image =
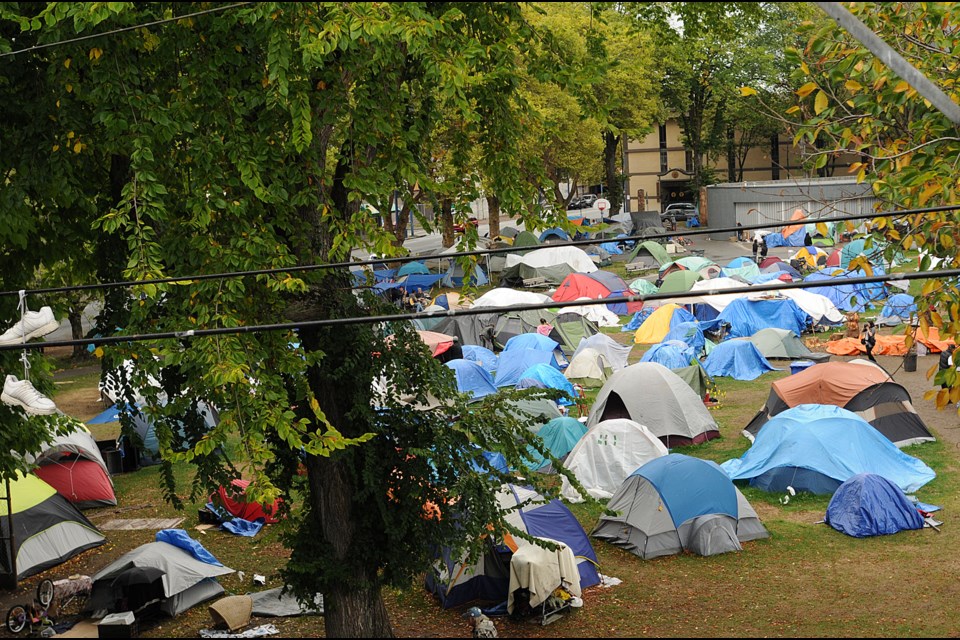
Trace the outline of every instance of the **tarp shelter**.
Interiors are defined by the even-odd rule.
[[[491,350],[481,346],[475,345],[464,345],[462,348],[464,359],[474,362],[481,366],[492,377],[497,368],[499,359],[497,355]]]
[[[44,445],[40,453],[34,456],[27,456],[27,461],[38,465],[33,472],[53,487],[59,493],[80,509],[116,505],[117,501],[109,470],[93,437],[84,425],[78,422],[75,430],[68,434],[54,437],[51,441]]]
[[[911,321],[911,317],[917,317],[917,306],[913,296],[905,293],[900,293],[889,297],[878,315],[877,322],[884,325],[890,325],[905,324]]]
[[[936,440],[913,406],[909,392],[895,381],[880,367],[865,361],[831,362],[817,364],[791,376],[773,382],[765,405],[745,428],[743,434],[752,441],[770,419],[792,407],[811,403],[841,407],[858,415],[898,447]]]
[[[669,452],[662,442],[648,427],[630,419],[612,419],[603,421],[591,427],[571,451],[564,464],[565,468],[573,473],[590,496],[599,499],[607,499],[614,495],[628,475],[648,461],[665,455]],[[583,498],[566,477],[561,477],[561,495],[572,503],[582,502]]]
[[[644,353],[639,362],[655,362],[664,366],[670,369],[685,368],[698,361],[691,346],[683,342],[673,340],[654,345]]]
[[[814,269],[825,265],[828,256],[824,250],[811,245],[801,247],[791,258],[791,261],[796,260],[802,260],[809,268]]]
[[[802,277],[800,273],[792,266],[788,263],[781,261],[777,261],[765,267],[761,267],[761,274],[768,273],[782,274],[785,273],[791,276],[795,280],[800,280]]]
[[[552,300],[559,302],[572,302],[582,298],[597,299],[603,299],[613,296],[623,296],[632,294],[626,282],[614,274],[598,271],[590,274],[572,273],[567,276],[552,295]],[[620,302],[608,304],[609,310],[619,315],[624,315],[638,311],[643,307],[642,302],[634,302],[626,303]],[[611,289],[610,286],[623,287]]]
[[[721,269],[721,277],[741,277],[747,282],[753,283],[760,274],[760,270],[756,263],[747,258],[740,258],[735,259]]]
[[[632,262],[641,260],[647,263],[651,264],[651,268],[655,268],[661,265],[671,262],[670,257],[663,245],[655,241],[649,240],[641,243],[629,254],[628,261]]]
[[[718,319],[730,325],[729,337],[748,337],[765,328],[777,328],[789,330],[800,336],[806,328],[808,316],[791,298],[778,298],[757,299],[741,298],[734,300],[718,315]]]
[[[704,366],[707,373],[711,376],[731,377],[737,380],[753,380],[759,377],[764,373],[775,370],[751,341],[730,340],[721,343],[714,348],[706,359]]]
[[[636,212],[630,212],[630,216],[632,225],[630,235],[645,235],[649,233],[658,234],[664,234],[666,233],[659,211],[638,211]]]
[[[440,282],[443,287],[452,288],[459,288],[465,285],[465,279],[469,285],[476,286],[484,286],[490,283],[485,272],[482,267],[478,264],[473,267],[470,277],[466,279],[466,275],[462,265],[456,260],[451,260],[451,263]]]
[[[795,332],[787,329],[771,328],[766,328],[760,330],[751,336],[739,339],[749,341],[755,345],[763,357],[769,359],[773,358],[780,359],[807,359],[815,355],[804,343]]]
[[[246,493],[251,481],[240,479],[233,479],[229,488],[221,486],[210,495],[210,502],[229,513],[231,516],[252,522],[262,518],[265,524],[273,524],[279,522],[280,509],[282,501],[278,498],[271,504],[265,507],[260,503],[248,501]]]
[[[478,363],[465,359],[453,359],[444,364],[454,372],[459,392],[468,394],[474,402],[489,395],[496,393],[497,389],[492,375]]]
[[[816,494],[832,494],[842,483],[858,473],[876,473],[889,479],[906,492],[914,492],[934,478],[936,474],[924,462],[903,452],[858,415],[840,407],[818,404],[802,404],[774,416],[758,433],[751,447],[739,458],[726,461],[721,466],[732,480],[749,480],[751,485],[770,492],[784,492],[788,486]]]
[[[476,345],[488,348],[494,348],[494,343],[492,337],[492,332],[499,316],[495,313],[487,314],[463,315],[446,316],[432,327],[434,331],[457,337],[462,348],[467,345]]]
[[[658,293],[679,293],[689,291],[693,284],[703,279],[702,275],[698,271],[681,270],[675,271],[667,275],[663,280],[658,290]]]
[[[444,276],[437,274],[412,274],[397,278],[395,285],[409,293],[413,293],[420,289],[426,296],[436,284],[442,280]]]
[[[655,344],[661,342],[669,332],[673,325],[682,322],[690,322],[695,320],[694,316],[684,308],[674,303],[668,303],[655,310],[641,325],[637,330],[634,337],[634,344]]]
[[[555,285],[561,283],[565,277],[571,273],[589,273],[599,270],[596,265],[582,248],[570,246],[547,247],[528,252],[523,255],[507,254],[505,268],[501,276],[501,282],[511,285],[518,285],[525,279],[542,277],[549,283]]]
[[[579,298],[585,302],[583,305],[569,306],[562,307],[558,315],[574,313],[580,315],[598,327],[612,327],[619,326],[620,322],[619,316],[611,311],[604,305],[592,304],[589,298]]]
[[[680,553],[685,550],[706,556],[743,549],[740,543],[770,537],[754,509],[719,467],[714,462],[677,454],[671,454],[648,461],[628,476],[606,507],[618,514],[613,516],[603,514],[591,536],[607,541],[645,559]]]
[[[515,552],[531,543],[520,537],[506,534],[502,540],[494,540],[488,535],[486,552],[472,564],[466,564],[466,557],[457,558],[445,550],[426,577],[426,588],[436,596],[444,608],[451,608],[477,600],[507,602],[510,579],[510,560]],[[496,498],[505,519],[513,526],[535,537],[544,537],[564,543],[572,549],[577,560],[581,589],[600,584],[597,557],[584,530],[570,510],[559,500],[548,501],[531,489],[514,485],[503,485]]]
[[[810,287],[808,291],[828,297],[839,310],[861,312],[886,297],[883,284],[852,284],[845,282],[852,278],[861,278],[866,277],[866,273],[860,270],[853,272],[844,271],[839,269],[824,269],[810,274],[803,278],[804,282],[822,281],[825,286],[817,287]],[[883,269],[878,266],[873,275],[883,275]]]
[[[18,472],[16,479],[9,482],[13,530],[12,529],[17,579],[23,579],[60,564],[86,550],[103,544],[106,540],[96,527],[74,506],[51,486],[33,474],[22,475]],[[7,484],[0,480],[0,530],[6,534],[11,533],[11,523],[6,509]],[[11,567],[9,541],[0,546],[0,573],[11,574]]]
[[[587,426],[573,417],[563,416],[552,420],[542,427],[537,433],[552,456],[562,461],[566,459],[570,452],[587,432]],[[527,459],[531,467],[543,473],[552,473],[556,472],[550,459],[539,453],[530,445],[527,454]]]
[[[924,519],[917,508],[895,484],[880,475],[869,473],[861,473],[853,476],[840,485],[828,504],[825,519],[826,524],[839,531],[853,537],[867,537],[893,534],[903,530],[921,529],[924,525]]]
[[[104,609],[110,612],[124,611],[126,606],[124,593],[117,590],[113,582],[117,576],[134,567],[159,569],[162,573],[162,589],[163,597],[158,604],[160,612],[175,617],[194,606],[223,594],[224,590],[215,578],[235,572],[230,568],[200,560],[188,550],[167,542],[155,541],[141,546],[125,554],[93,576],[93,589],[83,608],[87,613]]]
[[[603,354],[614,370],[624,369],[628,365],[629,357],[633,347],[632,345],[625,345],[618,342],[606,334],[598,333],[599,334],[582,339],[573,355],[575,357],[582,350],[590,348],[594,349]]]
[[[718,426],[700,397],[679,377],[669,369],[657,363],[649,362],[634,364],[614,373],[602,387],[591,409],[587,423],[590,427],[608,419],[627,418],[647,426],[667,447],[682,446],[703,442],[720,436]]]
[[[682,342],[692,348],[694,355],[698,357],[704,353],[706,349],[706,339],[703,328],[711,326],[706,323],[702,324],[694,319],[693,321],[675,322],[671,323],[671,328],[663,338],[663,342],[677,341]]]
[[[552,299],[545,294],[529,291],[522,291],[504,287],[497,287],[485,293],[476,299],[472,304],[472,308],[482,308],[509,307],[517,305],[538,304],[548,302]]]
[[[638,278],[629,283],[629,288],[633,291],[639,294],[644,295],[650,294],[658,292],[658,288],[654,283],[647,279],[642,278]]]

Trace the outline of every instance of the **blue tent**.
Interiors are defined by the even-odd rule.
[[[551,352],[559,347],[559,343],[552,339],[536,332],[516,335],[508,339],[504,347],[504,352],[516,349],[534,349]]]
[[[788,263],[783,261],[779,261],[771,264],[766,267],[761,269],[761,273],[773,273],[777,274],[782,273],[787,273],[796,280],[801,279],[801,274],[792,266]]]
[[[458,288],[464,285],[465,274],[463,269],[457,261],[452,261],[446,273],[441,280],[442,286],[449,288]],[[472,271],[472,275],[469,280],[469,284],[476,286],[483,286],[489,283],[487,276],[480,265],[475,265]]]
[[[399,278],[414,274],[430,275],[431,273],[428,267],[424,263],[417,261],[409,262],[399,267],[396,273],[396,277]]]
[[[499,358],[493,351],[484,347],[477,345],[463,345],[462,350],[464,359],[477,363],[492,376],[497,369]]]
[[[548,451],[556,458],[563,460],[586,433],[588,429],[585,424],[574,418],[567,416],[563,416],[551,420],[539,430],[538,435],[543,441]],[[545,472],[554,472],[549,459],[541,455],[532,447],[528,447],[527,459],[532,468]]]
[[[641,362],[656,362],[670,369],[675,369],[684,368],[692,365],[696,360],[693,349],[685,343],[677,340],[664,341],[653,346],[645,352],[641,359]]]
[[[515,387],[520,381],[524,372],[531,367],[537,364],[547,364],[555,366],[559,369],[552,352],[535,349],[523,348],[525,349],[514,349],[502,352],[499,358],[497,374],[494,380],[497,387]]]
[[[828,505],[825,519],[826,523],[838,531],[854,537],[865,537],[897,533],[902,530],[921,529],[924,525],[924,520],[917,508],[894,483],[879,475],[868,473],[860,473],[846,480],[835,492]]]
[[[891,295],[880,312],[878,317],[882,318],[895,317],[903,319],[909,319],[912,314],[917,314],[917,306],[913,296],[905,293]]]
[[[621,332],[631,331],[635,332],[643,323],[656,309],[652,307],[646,307],[634,313],[632,318],[621,328]]]
[[[444,364],[454,371],[459,391],[470,395],[473,400],[479,400],[486,396],[497,392],[497,388],[490,373],[477,363],[464,359],[453,359]]]
[[[570,406],[574,404],[578,394],[572,383],[555,367],[549,364],[542,363],[531,366],[520,374],[520,381],[530,380],[534,380],[543,384],[545,388],[557,389],[566,392],[570,397],[569,399],[565,398],[558,400],[558,404]]]
[[[831,494],[845,481],[859,473],[876,473],[891,480],[904,491],[914,492],[934,478],[936,474],[924,462],[903,452],[859,415],[837,406],[802,404],[777,414],[758,433],[752,446],[739,458],[726,461],[721,466],[732,480],[749,480],[750,484],[766,491],[777,492],[786,490],[787,486],[817,494]]]
[[[542,232],[538,239],[541,244],[543,244],[550,240],[570,241],[571,239],[567,232],[557,227],[553,227]]]
[[[411,274],[397,280],[397,286],[401,287],[408,292],[414,292],[418,289],[422,289],[424,292],[428,292],[445,276],[433,274],[424,275],[420,274]]]
[[[705,369],[710,376],[720,376],[731,377],[738,380],[754,380],[767,371],[775,370],[753,343],[747,340],[730,340],[721,343],[712,350],[706,360]]]
[[[731,277],[738,276],[751,283],[760,275],[760,270],[757,264],[746,258],[737,258],[728,265],[721,269],[721,277]]]
[[[738,269],[751,264],[756,265],[755,261],[748,257],[738,257],[730,261],[724,268]]]
[[[718,316],[719,320],[730,324],[730,330],[729,337],[749,337],[762,329],[771,327],[790,330],[798,335],[802,335],[807,325],[808,315],[798,307],[792,299],[774,299],[752,300],[745,298],[740,298],[735,300],[724,309]]]

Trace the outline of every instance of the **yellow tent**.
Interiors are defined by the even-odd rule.
[[[680,305],[670,303],[660,307],[651,314],[636,331],[634,341],[637,344],[656,344],[660,343],[670,330],[670,324],[674,311],[680,307]]]
[[[810,268],[818,268],[818,260],[822,258],[824,265],[826,262],[827,254],[813,245],[802,247],[791,259],[803,259]]]

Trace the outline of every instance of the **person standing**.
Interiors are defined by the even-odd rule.
[[[493,622],[476,607],[472,607],[463,614],[463,617],[468,619],[472,626],[472,638],[497,638],[498,636],[496,628]]]
[[[873,321],[869,321],[864,325],[862,334],[861,335],[861,343],[865,346],[868,359],[873,362],[877,362],[873,355],[873,349],[876,343],[876,328]]]
[[[554,327],[548,323],[545,318],[540,318],[540,323],[536,330],[539,334],[544,336],[549,337]]]

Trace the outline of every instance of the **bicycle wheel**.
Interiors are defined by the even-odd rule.
[[[51,579],[45,579],[40,582],[37,588],[37,600],[43,608],[48,608],[54,598],[54,585]]]
[[[8,629],[11,633],[17,634],[24,630],[28,622],[28,613],[25,607],[21,605],[15,605],[8,611],[6,624]]]

